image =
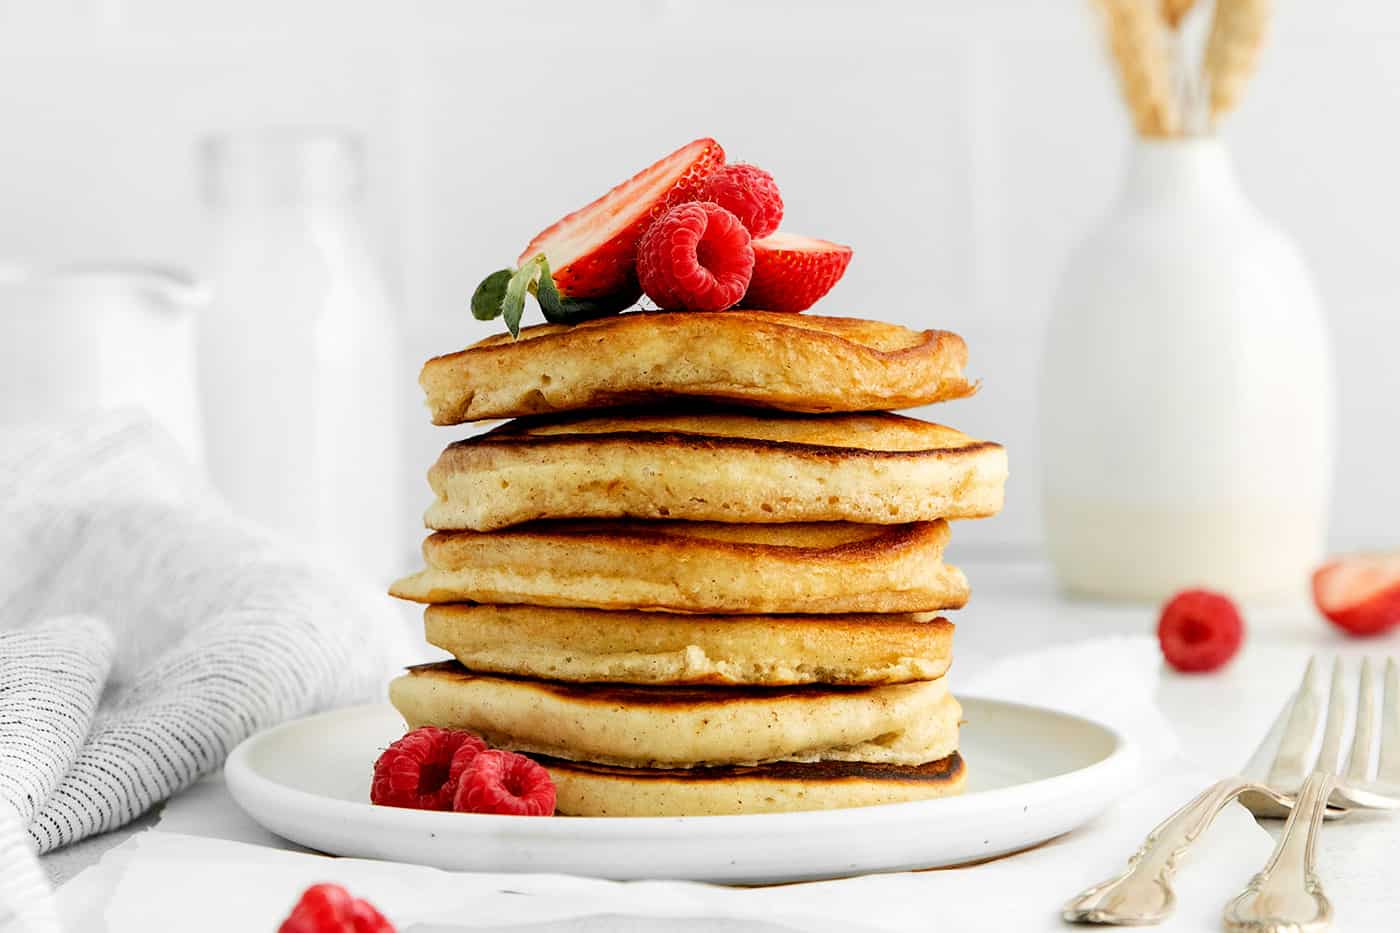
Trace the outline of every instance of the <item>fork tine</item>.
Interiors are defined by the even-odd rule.
[[[1336,774],[1340,766],[1342,735],[1346,724],[1348,703],[1345,686],[1345,672],[1342,660],[1339,656],[1334,660],[1324,735],[1315,768],[1323,770],[1330,774]]]
[[[1314,655],[1309,661],[1303,679],[1295,697],[1286,728],[1280,742],[1269,776],[1268,784],[1278,792],[1293,793],[1297,791],[1306,775],[1311,771],[1311,761],[1308,756],[1321,711],[1317,694],[1317,676],[1318,658]]]
[[[1400,671],[1394,658],[1389,658],[1386,665],[1383,697],[1380,758],[1377,780],[1385,782],[1400,781]]]
[[[1375,738],[1374,721],[1375,712],[1374,693],[1374,668],[1371,660],[1368,656],[1362,662],[1359,681],[1356,723],[1349,759],[1345,772],[1348,781],[1358,783],[1367,781]]]

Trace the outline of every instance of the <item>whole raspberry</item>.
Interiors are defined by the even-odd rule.
[[[455,795],[457,784],[461,775],[470,765],[478,754],[488,748],[484,740],[469,732],[463,732],[467,738],[457,748],[450,761],[447,794],[448,805],[442,809],[451,809],[451,800]]]
[[[754,256],[750,234],[734,214],[712,202],[689,202],[672,207],[651,226],[638,244],[637,261],[638,279],[644,291],[661,308],[671,310],[717,311],[731,307],[741,299],[748,287],[753,272]]]
[[[1177,594],[1162,608],[1157,633],[1163,654],[1170,665],[1181,672],[1208,672],[1222,667],[1236,654],[1243,640],[1243,621],[1233,602],[1225,596],[1205,590],[1189,590]]]
[[[460,778],[453,804],[455,810],[465,812],[536,816],[553,815],[556,799],[556,789],[547,771],[536,762],[524,756],[502,750],[487,750],[478,754]]]
[[[469,732],[425,726],[410,732],[389,746],[375,762],[370,797],[373,804],[432,810],[451,810],[458,777],[475,754],[487,747],[481,739]]]
[[[278,929],[278,933],[395,933],[395,927],[367,901],[355,898],[343,887],[337,884],[323,883],[311,886],[304,892],[291,912]]]
[[[784,211],[782,198],[771,174],[757,166],[741,163],[724,165],[710,175],[697,193],[699,200],[713,201],[736,215],[755,240],[767,236],[778,230]]]

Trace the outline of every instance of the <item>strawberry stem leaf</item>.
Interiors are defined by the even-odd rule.
[[[534,294],[547,322],[568,324],[619,313],[636,304],[641,297],[641,288],[634,283],[625,290],[614,294],[595,298],[574,298],[561,295],[555,284],[545,255],[541,253],[528,260],[518,269],[503,269],[489,275],[478,285],[471,299],[472,315],[481,321],[502,318],[513,337],[518,337],[527,294]]]
[[[549,322],[568,324],[619,313],[636,304],[642,295],[639,288],[596,298],[576,298],[560,297],[551,284],[552,298],[546,298],[546,289],[542,286],[538,295],[544,316]]]
[[[537,257],[542,263],[542,275],[536,287],[536,297],[546,320],[552,323],[569,324],[620,312],[635,304],[641,295],[640,287],[597,298],[575,298],[561,296],[554,282],[547,262],[542,254]]]
[[[526,262],[512,275],[507,283],[502,304],[502,316],[505,324],[513,337],[518,337],[520,330],[520,324],[524,311],[526,294],[535,291],[542,276],[546,274],[547,263],[543,254],[539,254]]]
[[[508,283],[514,273],[513,269],[503,269],[488,275],[477,287],[472,295],[470,304],[473,317],[479,320],[492,320],[502,315],[502,306]]]
[[[555,316],[559,311],[563,300],[556,287],[546,258],[540,253],[539,258],[543,264],[542,275],[537,285],[536,296],[544,316],[550,322],[558,322]]]

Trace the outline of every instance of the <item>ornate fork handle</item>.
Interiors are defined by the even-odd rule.
[[[1277,796],[1260,785],[1238,778],[1227,778],[1216,783],[1157,826],[1132,857],[1124,873],[1090,888],[1068,902],[1061,915],[1068,922],[1132,925],[1157,923],[1166,918],[1174,908],[1175,898],[1170,883],[1180,857],[1211,824],[1218,813],[1245,790],[1257,790],[1272,797]]]
[[[1251,881],[1247,888],[1226,907],[1225,928],[1236,933],[1308,933],[1331,929],[1332,908],[1315,873],[1315,848],[1326,805],[1336,778],[1318,770],[1305,781],[1280,839],[1268,863]]]

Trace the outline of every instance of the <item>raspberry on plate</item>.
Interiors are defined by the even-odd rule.
[[[698,192],[698,200],[714,202],[736,215],[754,239],[765,237],[777,231],[783,215],[783,201],[772,175],[757,166],[741,163],[722,166],[709,176]]]
[[[1332,559],[1317,569],[1311,579],[1315,604],[1326,618],[1350,635],[1365,636],[1383,634],[1400,624],[1400,554],[1354,554]]]
[[[1162,653],[1172,667],[1181,672],[1204,672],[1216,670],[1225,665],[1237,652],[1243,640],[1243,621],[1233,602],[1225,596],[1205,590],[1188,590],[1177,594],[1162,608],[1157,631]]]
[[[754,265],[754,253],[749,232],[734,214],[713,202],[690,202],[675,206],[660,217],[642,237],[637,250],[637,273],[642,289],[660,308],[671,310],[720,311],[736,304],[748,288]]]
[[[371,803],[382,805],[431,810],[450,810],[460,774],[470,763],[475,754],[486,748],[486,744],[478,737],[469,732],[425,726],[410,732],[389,746],[375,763],[371,788]]]
[[[375,908],[365,900],[355,898],[342,886],[329,883],[312,885],[302,895],[289,915],[278,928],[278,933],[395,933],[395,927]]]
[[[522,755],[502,750],[488,750],[477,754],[459,780],[453,808],[460,812],[466,812],[534,816],[548,816],[553,814],[556,800],[556,788],[547,771],[536,762]]]

